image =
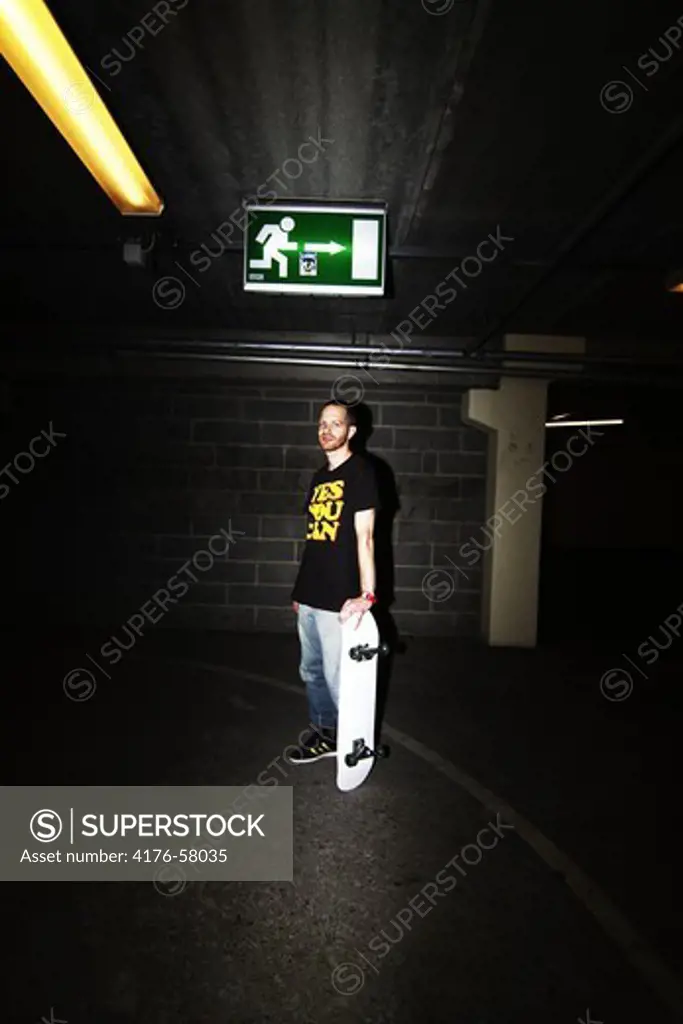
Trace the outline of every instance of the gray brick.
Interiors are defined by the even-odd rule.
[[[279,516],[275,517],[263,516],[261,522],[261,536],[264,538],[271,538],[299,540],[305,536],[306,528],[306,522],[305,518],[302,514],[297,516]]]
[[[326,385],[294,383],[283,387],[265,387],[262,393],[263,398],[270,399],[269,398],[291,400],[306,400],[314,402],[318,406],[329,398],[329,392]]]
[[[212,605],[222,605],[226,604],[226,596],[228,588],[225,584],[218,582],[204,582],[196,584],[192,583],[188,592],[184,597],[179,600],[186,601],[195,605],[201,604]],[[184,581],[185,576],[181,577]]]
[[[435,567],[443,568],[451,574],[455,580],[457,589],[462,590],[473,590],[473,581],[477,580],[481,571],[476,564],[472,565],[473,556],[466,551],[462,553],[460,545],[446,544],[435,544],[433,548],[433,563]]]
[[[417,403],[424,404],[426,400],[426,395],[427,389],[421,390],[414,390],[404,389],[401,385],[391,384],[391,391],[383,394],[390,394],[393,402],[400,404]],[[387,344],[387,347],[393,347],[393,340]],[[387,364],[388,369],[391,364]]]
[[[245,415],[249,420],[287,422],[304,422],[313,424],[313,415],[310,401],[251,400],[246,402]]]
[[[162,588],[168,590],[169,580],[174,580],[175,592],[169,589],[169,596],[178,601],[207,604],[224,604],[226,597],[226,585],[211,578],[214,567],[203,573],[191,564],[184,569],[182,560],[173,565],[167,561],[161,561],[140,566],[135,582],[147,587],[147,596],[145,600],[151,600],[155,591]],[[178,588],[181,583],[187,584],[188,590],[181,598]],[[192,576],[197,578],[197,582],[193,581]]]
[[[412,430],[395,428],[395,448],[404,449],[423,452],[427,450],[444,451],[459,451],[460,444],[459,431],[418,428]]]
[[[438,458],[439,473],[454,474],[460,476],[477,476],[486,477],[487,463],[486,455],[482,453],[446,453],[440,452]]]
[[[114,503],[109,509],[116,518],[121,531],[184,534],[189,534],[191,520],[186,493],[177,493],[162,492],[142,494],[128,490],[125,495],[119,496],[119,501]]]
[[[444,611],[437,613],[409,611],[396,611],[394,618],[400,633],[418,636],[473,636],[477,634],[478,623],[474,615],[460,615]]]
[[[488,448],[488,434],[486,431],[477,429],[472,427],[465,427],[461,433],[461,443],[460,447],[463,452],[487,452]]]
[[[313,475],[311,470],[307,469],[301,469],[296,472],[294,489],[299,495],[302,502],[307,497],[311,484]]]
[[[238,488],[232,491],[204,490],[197,489],[189,492],[190,504],[190,513],[193,519],[200,516],[213,518],[215,525],[210,532],[215,533],[222,528],[227,528],[230,517],[236,522],[240,501],[242,494]]]
[[[110,628],[112,633],[146,602],[151,599],[156,589],[163,585],[165,579],[157,583],[144,578],[116,576],[107,581],[108,585],[108,593],[98,594],[97,605],[111,612]],[[74,595],[76,603],[80,605],[80,595]],[[91,595],[86,603],[93,603]]]
[[[131,533],[127,534],[115,534],[105,535],[102,542],[104,547],[109,550],[120,551],[129,557],[140,558],[148,558],[157,554],[159,538],[145,533],[136,534]],[[65,548],[68,544],[65,538]]]
[[[397,523],[397,529],[394,534],[399,542],[420,542],[429,543],[432,539],[432,524],[428,521],[411,521],[403,520]]]
[[[284,465],[284,452],[281,447],[248,445],[249,446],[216,446],[216,462],[219,467],[273,468],[282,469]]]
[[[436,499],[429,499],[419,498],[408,495],[404,495],[400,500],[400,508],[399,515],[401,519],[420,520],[428,520],[436,518],[440,501]],[[455,500],[451,503],[455,505]]]
[[[377,449],[392,449],[399,446],[395,445],[394,438],[395,431],[393,427],[379,426],[374,429],[369,441],[368,447],[371,451]]]
[[[174,397],[170,390],[165,393],[144,392],[129,391],[123,392],[119,391],[114,398],[120,410],[125,410],[126,417],[163,417],[172,418],[174,414]],[[94,393],[93,398],[96,409],[106,407],[111,399],[100,391]]]
[[[302,492],[294,492],[290,494],[275,492],[254,494],[245,493],[240,496],[240,512],[275,515],[294,515],[301,514],[302,502]]]
[[[182,564],[182,560],[192,557],[198,550],[206,549],[210,538],[209,533],[205,536],[159,536],[157,543],[157,553],[159,558],[170,560],[181,560],[178,564]],[[213,545],[218,548],[218,541]]]
[[[424,404],[419,405],[397,404],[381,404],[381,422],[383,426],[411,427],[416,426],[435,426],[437,422],[437,411],[435,407]]]
[[[394,565],[406,565],[429,566],[431,559],[431,552],[429,544],[413,543],[399,543],[394,546]]]
[[[419,589],[397,589],[395,603],[392,607],[392,611],[401,611],[405,610],[424,611],[429,608],[429,600],[421,588]]]
[[[290,594],[291,586],[263,585],[251,585],[231,584],[228,589],[229,593],[229,604],[234,606],[247,605],[269,606],[277,608],[291,606]]]
[[[458,498],[460,494],[460,479],[453,477],[449,478],[426,475],[417,476],[403,475],[398,482],[398,492],[401,497],[409,495],[417,497],[438,498]]]
[[[175,537],[173,538],[159,538],[159,552],[155,560],[147,560],[145,564],[156,573],[155,578],[167,578],[180,570],[183,565],[190,563],[186,571],[192,573],[200,579],[205,577],[213,582],[233,580],[240,582],[253,582],[255,578],[255,563],[247,561],[239,563],[231,561],[231,556],[214,556],[214,565],[205,571],[198,570],[191,561],[197,552],[211,552],[208,546],[209,537],[197,537],[185,538]],[[199,559],[200,565],[208,565],[208,560],[204,554]],[[231,547],[231,552],[236,549]]]
[[[462,614],[478,614],[480,606],[480,596],[478,592],[463,591],[456,588],[448,598],[437,605],[432,604],[432,609],[442,609],[448,612],[456,612]]]
[[[437,472],[438,460],[437,452],[432,451],[426,451],[421,455],[422,463],[422,472],[432,474]]]
[[[303,447],[315,444],[317,436],[316,424],[305,425],[272,423],[264,423],[261,428],[261,443],[283,446],[299,446]]]
[[[241,562],[235,561],[229,559],[226,561],[217,561],[210,571],[211,581],[226,583],[249,583],[254,584],[256,580],[257,563],[245,561]]]
[[[460,388],[455,388],[451,390],[426,391],[426,399],[428,403],[447,405],[460,405],[466,389]]]
[[[442,520],[448,520],[458,523],[466,521],[479,520],[484,518],[484,501],[476,499],[457,500],[447,499],[440,499],[435,502],[436,510],[435,518]]]
[[[459,524],[459,543],[469,540],[476,539],[482,545],[488,541],[487,535],[483,532],[484,520],[483,515],[480,520],[474,521],[466,519],[461,520]]]
[[[463,579],[462,589],[469,590],[476,589],[481,583],[481,578],[486,550],[486,538],[481,538],[477,544],[468,538],[448,553],[456,568],[454,569]]]
[[[186,559],[179,558],[174,560],[166,560],[157,558],[151,559],[146,559],[135,564],[133,578],[138,582],[144,581],[149,586],[160,585],[168,581],[170,577],[178,573],[190,556]],[[182,579],[192,586],[192,573],[199,579],[202,574],[189,565],[182,575]]]
[[[282,471],[272,470],[263,470],[259,472],[259,489],[263,491],[274,492],[281,492],[290,493],[302,490],[301,483],[301,478],[302,470],[286,470]],[[310,473],[305,473],[306,480],[310,480]]]
[[[173,611],[173,618],[169,615],[170,622],[166,623],[166,618],[161,622],[169,628],[176,629],[181,628],[195,630],[223,630],[231,632],[252,632],[254,627],[254,611],[252,607],[205,606],[177,605]]]
[[[122,510],[118,513],[118,522],[121,529],[128,530],[132,532],[141,531],[152,533],[172,533],[177,534],[190,533],[191,527],[191,517],[187,512],[177,507],[171,505],[163,510],[147,509],[139,507]]]
[[[422,453],[427,449],[431,449],[432,445],[431,440],[431,431],[427,430],[405,430],[398,427],[394,431],[394,442],[396,449]]]
[[[429,569],[422,566],[396,566],[394,570],[394,586],[397,592],[399,588],[421,588],[426,575]]]
[[[231,560],[237,561],[260,562],[285,562],[294,560],[294,542],[290,541],[268,540],[249,540],[241,537],[231,550]]]
[[[193,538],[197,538],[209,536],[219,533],[221,529],[229,530],[231,522],[233,530],[245,531],[245,538],[240,535],[235,535],[235,545],[231,548],[231,552],[238,544],[242,544],[245,539],[256,538],[258,530],[258,515],[245,515],[226,505],[222,509],[219,517],[213,510],[203,514],[196,511],[191,516],[191,534]],[[236,504],[235,498],[231,498],[231,505]],[[214,546],[218,548],[221,542],[216,541]]]
[[[259,425],[239,420],[231,421],[207,420],[193,420],[192,425],[192,440],[199,443],[204,442],[213,442],[225,444],[235,443],[250,444],[259,444]]]
[[[181,380],[176,384],[177,394],[193,396],[207,394],[222,396],[235,394],[248,397],[259,397],[262,392],[258,387],[244,385],[235,381],[229,381],[224,377],[213,376],[211,377],[193,377]],[[166,377],[163,382],[168,386]]]
[[[204,490],[225,491],[258,490],[259,474],[257,469],[218,467],[195,467],[189,470],[188,486],[192,489]],[[226,500],[222,496],[221,501]]]
[[[452,522],[431,522],[431,540],[437,543],[444,543],[454,545],[459,543],[460,531],[460,527],[458,523]]]
[[[461,405],[462,399],[459,395],[455,404],[440,406],[438,408],[439,417],[438,424],[440,427],[453,428],[463,428],[462,409]]]
[[[309,469],[312,471],[318,468],[324,464],[325,458],[319,447],[289,447],[284,450],[284,464],[286,469]]]
[[[243,402],[237,394],[227,393],[219,396],[213,395],[198,396],[183,395],[175,397],[174,410],[176,414],[192,420],[239,420],[243,418]]]
[[[161,463],[181,465],[212,465],[214,461],[214,450],[212,445],[188,443],[187,444],[177,443],[158,444],[148,443],[143,439],[137,446],[131,457],[136,461],[146,464],[152,463],[154,465]]]
[[[292,587],[295,581],[298,570],[298,565],[292,562],[290,563],[259,563],[258,568],[258,581],[259,585],[266,584],[280,584]]]
[[[256,630],[265,633],[296,633],[297,625],[296,615],[291,608],[291,602],[288,608],[280,609],[256,607],[255,611],[256,615]],[[301,696],[305,697],[305,690],[302,683],[301,688]],[[292,672],[292,680],[296,669],[296,665]]]
[[[461,490],[461,497],[464,499],[484,499],[486,490],[486,480],[485,476],[477,477],[464,476],[460,478]]]
[[[383,459],[396,474],[401,473],[419,473],[422,468],[422,455],[420,452],[402,451],[398,451],[390,449],[375,449],[374,446],[370,448],[371,453]]]
[[[147,442],[162,444],[175,441],[190,441],[190,425],[186,418],[158,418],[150,416],[136,418],[128,418],[119,424],[120,432],[118,436],[119,443],[134,442],[144,437]]]
[[[154,464],[146,466],[129,462],[127,464],[117,468],[116,472],[121,486],[181,489],[185,489],[188,485],[190,471],[187,467],[169,464]]]
[[[76,388],[61,404],[76,421],[76,410],[88,407],[95,442],[99,423],[100,441],[88,456],[101,463],[84,495],[84,508],[99,525],[102,599],[79,592],[75,562],[71,590],[65,587],[60,614],[76,609],[76,618],[85,624],[99,614],[105,637],[168,582],[222,528],[247,529],[229,553],[205,572],[190,567],[198,579],[154,628],[224,629],[255,633],[281,632],[295,638],[296,624],[289,598],[305,545],[306,520],[301,512],[302,498],[313,472],[324,464],[312,420],[329,393],[329,386],[303,385],[248,389],[209,380],[154,378],[134,387],[91,388],[89,405]],[[368,450],[386,463],[401,491],[401,510],[394,523],[393,545],[395,601],[391,609],[399,625],[424,636],[478,636],[483,559],[473,565],[458,550],[469,540],[483,537],[486,434],[460,422],[461,388],[430,393],[428,384],[411,392],[396,385],[380,389],[368,382],[366,395],[377,425]],[[426,574],[440,570],[453,576],[453,593],[443,602],[429,601],[422,590]]]

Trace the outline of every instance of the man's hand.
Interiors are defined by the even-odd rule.
[[[372,602],[362,597],[347,599],[342,608],[340,614],[340,620],[342,624],[346,622],[348,618],[355,614],[359,615],[358,621],[354,628],[357,629],[362,619],[363,614],[369,610],[372,606]]]
[[[298,614],[299,608],[299,603],[295,601],[292,604],[293,611]]]

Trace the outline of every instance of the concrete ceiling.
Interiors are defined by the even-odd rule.
[[[209,330],[389,333],[492,232],[507,239],[496,258],[422,331],[481,351],[507,331],[585,335],[616,351],[628,344],[643,358],[657,342],[683,346],[683,298],[664,291],[666,271],[683,266],[683,218],[679,212],[683,170],[683,20],[679,1],[626,5],[619,0],[335,0],[175,0],[153,6],[146,0],[85,4],[80,0],[49,0],[51,9],[167,206],[159,219],[121,217],[7,65],[0,64],[0,97],[5,133],[2,248],[3,320],[9,324],[89,325],[187,333]],[[279,198],[380,200],[389,204],[389,294],[383,299],[316,299],[246,295],[241,292],[242,250],[238,232],[222,254],[218,229],[276,172]],[[168,274],[183,282],[185,299],[173,310],[154,302],[154,283]],[[130,268],[121,257],[124,240],[137,237],[151,247],[146,268]],[[296,180],[283,174],[308,138],[321,139],[316,156]],[[204,244],[217,254],[208,270],[197,274],[189,257]]]

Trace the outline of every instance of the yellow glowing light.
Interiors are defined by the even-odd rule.
[[[122,214],[159,215],[163,209],[163,201],[159,198],[82,66],[50,13],[43,0],[0,0],[0,52],[102,188]]]
[[[683,294],[683,269],[678,269],[668,274],[665,284],[668,291],[672,293],[676,293]]]

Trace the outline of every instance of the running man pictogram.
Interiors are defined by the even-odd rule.
[[[278,264],[280,278],[286,278],[288,274],[288,258],[282,250],[296,251],[298,247],[298,242],[289,241],[288,235],[295,228],[295,220],[290,216],[284,216],[278,224],[269,223],[263,225],[255,240],[259,244],[263,245],[263,255],[261,259],[251,259],[249,263],[250,269],[271,269],[274,259]]]

